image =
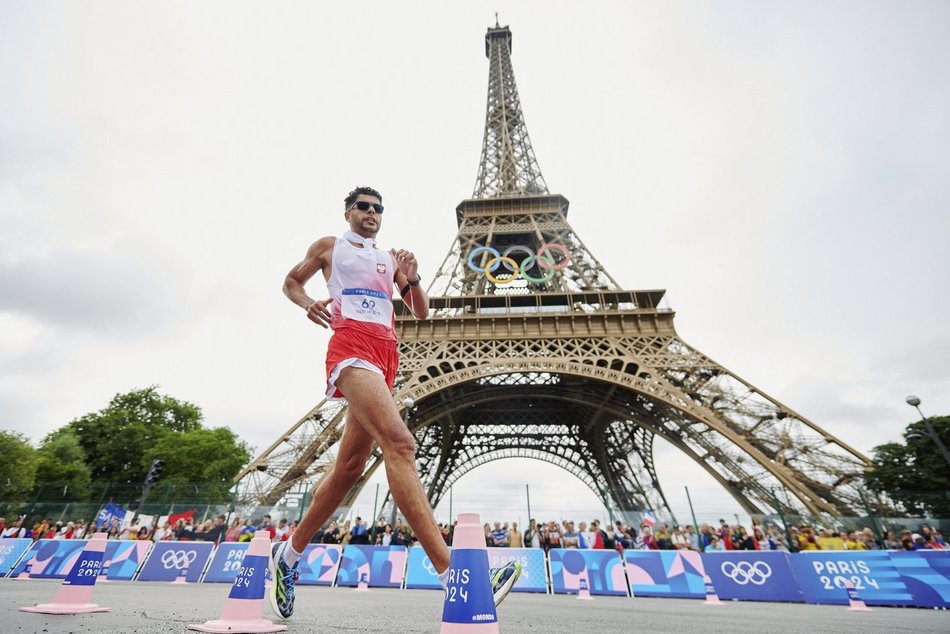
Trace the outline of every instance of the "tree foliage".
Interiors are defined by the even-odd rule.
[[[873,448],[873,466],[866,475],[867,486],[874,491],[887,494],[914,514],[929,515],[936,518],[950,518],[950,468],[934,440],[926,436],[927,430],[921,420],[907,426],[903,435],[905,443],[890,443]],[[928,419],[945,446],[950,447],[950,416]]]
[[[98,481],[123,482],[142,482],[147,472],[149,461],[145,455],[154,445],[166,438],[200,429],[202,417],[200,409],[192,404],[159,394],[156,386],[116,395],[103,410],[81,416],[56,433],[74,433],[81,448],[86,453],[91,479]]]
[[[0,478],[0,500],[5,502],[24,501],[33,488],[36,468],[36,458],[35,451],[26,437],[19,433],[0,430]]]
[[[205,494],[215,493],[225,498],[232,484],[232,479],[250,459],[250,451],[246,444],[238,439],[232,431],[223,427],[209,429],[198,429],[179,434],[166,436],[155,443],[145,454],[146,462],[156,459],[165,460],[162,482],[166,484],[191,483],[206,483]],[[217,488],[217,491],[209,491],[208,487]]]
[[[79,439],[73,430],[67,428],[47,435],[37,452],[36,473],[36,485],[52,484],[63,487],[62,498],[66,500],[84,500],[90,495],[90,472],[85,451],[81,447]]]

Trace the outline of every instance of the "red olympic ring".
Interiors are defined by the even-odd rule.
[[[563,245],[556,243],[550,242],[541,245],[537,251],[538,261],[538,266],[545,269],[563,270],[568,265],[572,258],[571,254]],[[557,265],[547,263],[553,261],[553,258],[549,256],[547,260],[541,258],[543,251],[552,249],[559,250],[565,258]]]

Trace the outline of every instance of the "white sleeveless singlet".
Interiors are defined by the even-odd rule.
[[[336,238],[332,256],[331,276],[326,283],[332,300],[331,307],[332,316],[330,327],[335,330],[345,327],[354,321],[377,326],[388,335],[393,332],[394,324],[392,297],[395,269],[395,264],[389,252],[375,248],[357,248],[345,238]]]

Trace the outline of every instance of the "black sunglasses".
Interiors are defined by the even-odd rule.
[[[370,208],[374,209],[377,214],[382,214],[384,210],[384,206],[382,204],[374,203],[370,203],[366,201],[356,201],[351,207],[355,206],[359,211],[365,212],[370,210]]]

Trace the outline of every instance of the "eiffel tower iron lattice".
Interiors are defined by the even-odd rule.
[[[664,304],[664,290],[623,290],[604,269],[568,224],[568,200],[548,192],[528,137],[511,64],[512,37],[508,28],[496,25],[485,34],[486,52],[490,65],[486,129],[474,195],[456,207],[458,231],[429,288],[430,318],[419,322],[396,300],[396,328],[401,362],[394,396],[417,440],[417,467],[433,508],[456,480],[483,463],[510,457],[534,458],[557,465],[584,482],[617,515],[633,522],[644,508],[671,514],[654,466],[653,439],[663,438],[702,467],[727,490],[747,513],[775,512],[775,489],[795,511],[819,515],[858,515],[861,483],[869,458],[685,343],[674,329],[674,312]],[[332,464],[345,420],[346,406],[323,400],[238,475],[242,499],[272,505],[291,487],[316,483]],[[378,448],[368,460],[366,472],[343,503],[349,505],[382,462]]]

